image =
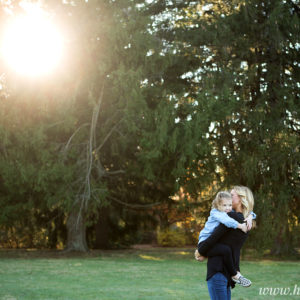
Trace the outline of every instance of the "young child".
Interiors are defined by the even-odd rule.
[[[246,233],[247,231],[247,226],[245,223],[241,224],[232,218],[227,215],[227,213],[232,211],[232,198],[230,193],[224,191],[220,191],[216,196],[212,203],[212,209],[209,217],[204,227],[201,231],[199,235],[198,249],[195,252],[195,256],[196,260],[201,261],[205,260],[205,256],[223,256],[223,260],[228,270],[233,281],[242,286],[247,287],[251,285],[251,281],[243,276],[238,272],[234,266],[231,248],[226,245],[218,243],[206,252],[206,248],[205,241],[212,233],[217,226],[221,223],[230,228],[239,229]]]

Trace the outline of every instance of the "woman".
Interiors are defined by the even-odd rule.
[[[224,263],[222,256],[215,256],[211,257],[208,257],[207,268],[207,285],[211,300],[231,300],[231,287],[234,287],[235,283],[231,280],[231,276]],[[236,220],[240,223],[246,222],[249,231],[252,227],[253,214],[250,213],[253,211],[254,201],[253,194],[249,188],[242,186],[236,186],[231,190],[232,200],[232,208],[235,210],[227,214]],[[240,250],[246,239],[248,234],[246,234],[240,230],[232,229],[220,224],[209,238],[207,245],[208,248],[212,247],[216,242],[227,245],[231,247],[234,264],[236,269],[240,272],[239,264],[240,254]]]

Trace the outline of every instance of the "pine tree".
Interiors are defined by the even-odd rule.
[[[180,58],[167,50],[162,39],[153,34],[155,30],[147,5],[132,1],[117,1],[85,2],[78,1],[71,5],[55,3],[56,18],[61,19],[66,31],[73,37],[70,41],[69,48],[71,52],[68,64],[63,69],[58,79],[49,88],[49,83],[42,84],[40,93],[36,93],[36,85],[31,88],[15,83],[15,94],[10,95],[10,103],[4,103],[7,109],[12,111],[8,123],[13,124],[22,112],[20,102],[31,106],[19,121],[15,129],[21,137],[25,134],[19,128],[23,128],[26,135],[37,141],[28,151],[34,156],[34,163],[25,156],[20,157],[20,168],[30,169],[44,180],[35,182],[40,191],[39,196],[32,195],[36,202],[29,205],[27,193],[20,190],[18,194],[23,201],[23,205],[38,212],[42,209],[44,214],[57,207],[63,216],[67,215],[67,250],[87,251],[86,232],[86,225],[94,223],[99,218],[103,217],[102,211],[111,211],[111,215],[119,222],[125,220],[125,224],[131,232],[137,230],[137,224],[144,222],[137,217],[138,213],[131,213],[121,208],[117,209],[109,203],[118,203],[124,207],[139,208],[149,207],[153,204],[171,202],[169,196],[175,193],[178,186],[177,181],[178,177],[185,173],[186,167],[193,157],[191,140],[194,136],[192,130],[185,132],[184,122],[175,123],[178,116],[173,99],[175,92],[182,95],[181,87],[176,86],[172,80],[172,70]],[[1,123],[2,134],[8,137],[5,147],[19,145],[19,149],[3,160],[3,169],[9,169],[8,164],[14,161],[22,147],[27,145],[27,140],[19,137],[14,141],[14,133],[8,129],[9,124]],[[2,202],[4,206],[14,207],[15,199],[10,193],[10,175],[3,180],[8,186],[2,197],[10,196],[8,202]],[[30,191],[29,178],[26,174],[25,188]],[[11,84],[12,80],[8,78],[6,83]],[[36,119],[31,119],[32,114],[36,115]]]
[[[199,1],[196,5],[183,0],[184,9],[174,12],[178,15],[176,25],[169,23],[169,30],[160,30],[182,57],[184,64],[190,66],[190,73],[181,73],[177,69],[177,74],[188,78],[190,83],[190,91],[184,99],[192,98],[194,104],[193,119],[200,118],[204,124],[208,124],[205,138],[209,143],[205,159],[196,161],[202,165],[196,164],[193,169],[197,181],[204,174],[203,169],[209,170],[207,185],[217,184],[218,188],[225,188],[237,183],[248,186],[254,191],[256,198],[255,209],[259,216],[258,221],[259,229],[254,236],[257,248],[273,248],[275,253],[284,253],[291,252],[297,240],[297,232],[299,209],[299,181],[297,176],[299,155],[299,97],[297,80],[299,69],[297,65],[299,33],[299,11],[297,1]],[[173,45],[170,36],[174,37]]]

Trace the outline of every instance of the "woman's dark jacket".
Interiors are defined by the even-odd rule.
[[[232,252],[234,265],[237,270],[240,271],[239,265],[240,259],[240,250],[244,243],[248,235],[239,229],[233,229],[229,228],[222,224],[219,224],[215,229],[210,237],[205,240],[207,249],[211,248],[215,243],[221,243],[230,246]],[[228,271],[223,263],[223,256],[215,256],[213,257],[208,257],[207,266],[207,275],[206,280],[208,280],[214,275],[219,272],[225,275],[228,280],[228,284],[233,288],[235,284],[231,279]],[[243,214],[233,211],[227,214],[236,220],[240,223],[244,223],[244,218]]]

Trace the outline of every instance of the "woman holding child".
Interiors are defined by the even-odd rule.
[[[204,228],[199,235],[199,239],[198,248],[195,253],[195,258],[199,261],[203,260],[205,255],[208,257],[207,268],[207,285],[211,300],[231,300],[231,289],[236,283],[246,288],[252,284],[250,280],[241,275],[239,266],[240,250],[247,237],[247,233],[252,227],[252,221],[256,216],[253,212],[254,200],[252,192],[249,188],[241,186],[235,186],[230,193],[226,192],[219,192],[212,204],[212,208],[210,216],[207,221]]]

